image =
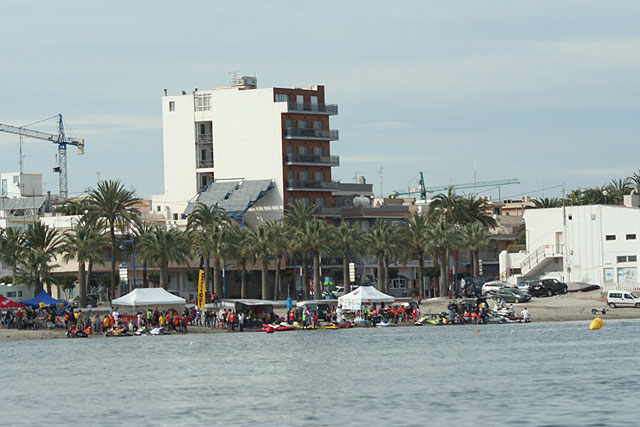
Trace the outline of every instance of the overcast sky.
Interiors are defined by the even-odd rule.
[[[341,166],[334,169],[334,179],[353,181],[354,174],[365,175],[379,195],[381,166],[384,193],[416,186],[417,171],[424,170],[428,186],[458,183],[480,180],[519,178],[522,184],[502,188],[501,196],[558,196],[564,182],[568,189],[598,185],[638,170],[640,121],[638,117],[640,102],[640,2],[636,1],[329,1],[317,2],[283,1],[226,2],[210,1],[50,1],[2,0],[0,88],[0,123],[23,125],[62,113],[72,136],[86,138],[86,156],[69,151],[69,192],[74,196],[101,179],[118,178],[147,198],[163,192],[161,112],[162,89],[175,93],[227,85],[230,72],[257,76],[259,87],[294,87],[325,84],[328,103],[339,104],[340,115],[332,118],[332,127],[340,130],[340,141],[332,143],[332,153],[341,155]],[[55,145],[40,140],[25,143],[25,172],[43,172],[46,189],[58,192],[57,175],[51,173],[56,153]],[[0,172],[18,171],[18,137],[0,133]],[[55,132],[54,122],[38,129]],[[496,189],[484,193],[497,197]]]

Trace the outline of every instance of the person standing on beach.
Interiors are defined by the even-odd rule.
[[[531,319],[530,314],[526,307],[522,310],[521,315],[522,319],[523,318],[525,323],[527,323],[531,322]]]

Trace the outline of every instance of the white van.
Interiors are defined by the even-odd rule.
[[[628,291],[610,290],[607,295],[607,302],[610,308],[622,307],[626,306],[640,308],[640,298],[633,293]]]

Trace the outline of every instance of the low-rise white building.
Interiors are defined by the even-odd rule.
[[[571,206],[543,209],[529,209],[525,211],[524,217],[526,228],[526,251],[518,253],[508,253],[504,250],[500,255],[500,270],[503,278],[516,281],[553,277],[566,282],[583,282],[600,285],[605,289],[638,289],[637,262],[640,250],[640,197],[636,194],[625,196],[625,205],[601,205]]]

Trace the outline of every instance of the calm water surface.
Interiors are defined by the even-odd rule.
[[[211,425],[396,425],[515,425],[522,426],[561,425],[581,426],[640,425],[640,321],[606,321],[605,329],[589,332],[587,322],[504,325],[392,328],[281,332],[273,334],[255,333],[174,335],[121,338],[0,342],[3,390],[0,425]]]

